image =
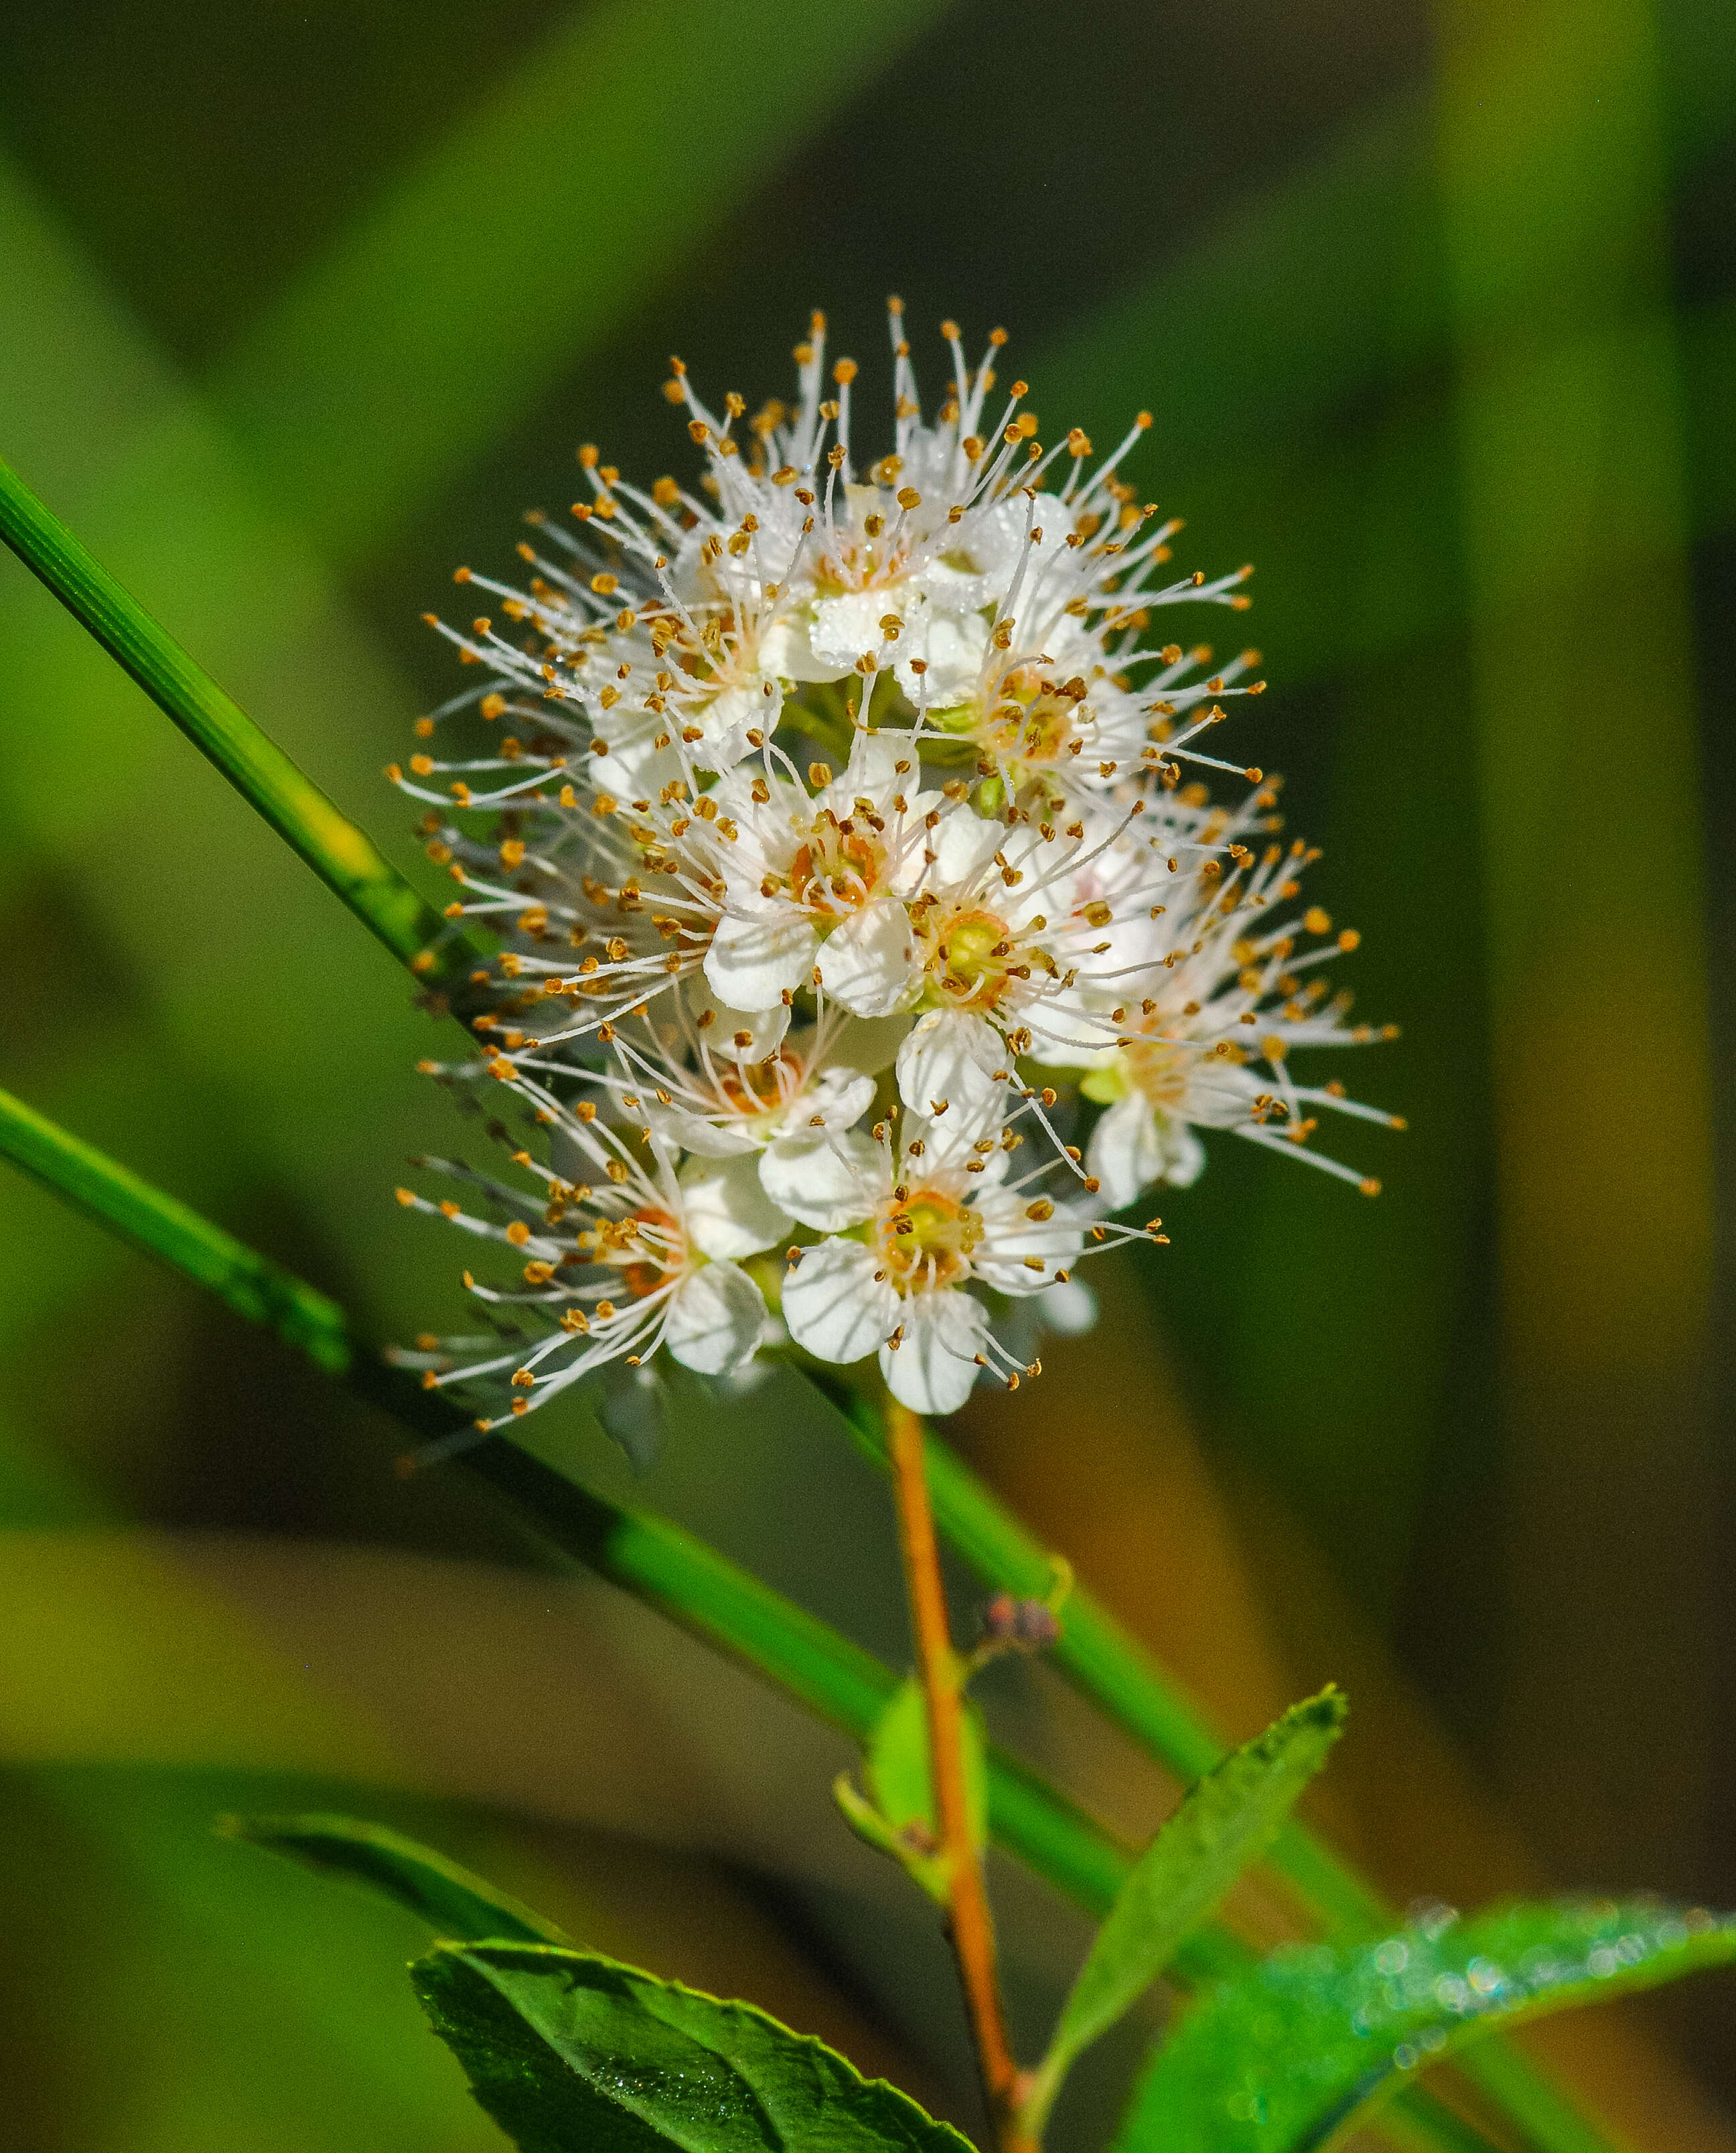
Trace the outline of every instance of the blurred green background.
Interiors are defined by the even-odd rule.
[[[1133,0],[700,5],[687,0],[214,7],[208,0],[13,0],[0,23],[0,450],[343,804],[425,876],[380,767],[452,678],[417,615],[445,603],[454,563],[508,564],[521,510],[567,501],[579,439],[649,477],[686,450],[657,389],[672,349],[711,391],[779,394],[811,305],[873,371],[894,289],[934,380],[940,317],[1006,328],[1043,424],[1108,435],[1150,407],[1139,485],[1189,521],[1183,566],[1259,565],[1251,626],[1275,687],[1237,734],[1326,853],[1319,894],[1367,939],[1354,964],[1361,1008],[1404,1036],[1344,1076],[1412,1122],[1402,1140],[1351,1127],[1338,1148],[1386,1182],[1377,1204],[1221,1138],[1149,1265],[1105,1275],[1106,1322],[1017,1398],[974,1405],[961,1429],[972,1457],[1239,1736],[1329,1676],[1351,1690],[1354,1728],[1312,1812],[1394,1895],[1472,1902],[1523,1885],[1635,1886],[1736,1905],[1736,1608],[1729,1590],[1736,1275],[1728,1215],[1736,846],[1736,16],[1725,0]],[[401,1972],[414,1925],[209,1835],[217,1810],[323,1803],[389,1818],[474,1861],[606,1949],[773,2008],[972,2126],[972,2091],[939,1937],[829,1812],[843,1747],[603,1587],[547,1574],[511,1520],[452,1472],[396,1479],[393,1430],[9,1173],[0,1192],[0,2070],[24,2153],[467,2153],[499,2142],[420,2023]],[[11,559],[0,561],[0,1081],[404,1335],[452,1309],[454,1252],[389,1201],[405,1153],[448,1140],[447,1109],[412,1072],[428,1035],[391,964]],[[797,1387],[684,1416],[639,1492],[895,1659],[904,1636],[884,1494]],[[1647,2145],[1736,2147],[1736,1993],[1728,1979],[1551,2030],[1543,2049],[1616,2131]],[[1037,1670],[996,1676],[990,1717],[1130,1833],[1148,1832],[1169,1792]],[[1053,1998],[1080,1932],[1002,1867],[1016,2012]],[[1097,2142],[1132,2037],[1081,2072],[1056,2145]],[[618,1492],[629,1476],[582,1417],[543,1433],[564,1463]],[[1278,1933],[1280,1911],[1245,1895],[1250,1932]]]

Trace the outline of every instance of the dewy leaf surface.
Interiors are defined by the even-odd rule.
[[[1117,2136],[1112,2153],[1311,2153],[1361,2110],[1397,2089],[1422,2066],[1514,2022],[1662,1983],[1700,1968],[1736,1962],[1736,1918],[1645,1900],[1519,1903],[1462,1922],[1446,1911],[1380,1943],[1344,1952],[1321,1945],[1285,1947],[1250,1973],[1224,1983],[1199,2003],[1147,2067]]]
[[[479,2103],[525,2153],[971,2153],[967,2140],[884,2081],[869,2081],[819,2040],[796,2034],[750,2004],[720,2001],[601,1957],[547,1947],[441,1947],[411,1969],[418,1993],[435,2029],[459,2055]]]
[[[499,1939],[557,1943],[568,1941],[558,1927],[449,1859],[384,1826],[339,1815],[311,1814],[297,1815],[226,1818],[219,1827],[226,1835],[285,1855],[323,1873],[344,1876],[361,1881],[423,1918],[442,1936],[467,1940]]]
[[[883,1816],[897,1830],[919,1822],[938,1832],[929,1765],[926,1701],[919,1682],[909,1677],[888,1703],[873,1729],[867,1747],[865,1769],[869,1787]],[[960,1713],[963,1759],[972,1843],[981,1849],[988,1837],[985,1743],[980,1717],[967,1699]]]
[[[1189,1934],[1211,1914],[1245,1869],[1267,1850],[1304,1788],[1320,1769],[1344,1724],[1346,1702],[1330,1688],[1290,1709],[1260,1737],[1231,1753],[1194,1786],[1153,1840],[1119,1892],[1065,2003],[1027,2111],[1028,2127],[1038,2130],[1072,2061],[1113,2024],[1169,1963]]]

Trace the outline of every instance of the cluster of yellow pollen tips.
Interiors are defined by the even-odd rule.
[[[1181,1179],[1225,1131],[1314,1163],[1372,1194],[1377,1184],[1314,1149],[1317,1117],[1387,1118],[1307,1077],[1308,1050],[1381,1040],[1323,976],[1360,939],[1300,893],[1314,853],[1278,837],[1280,780],[1217,747],[1241,697],[1262,693],[1259,654],[1149,633],[1170,604],[1245,606],[1246,568],[1212,578],[1169,564],[1180,525],[1127,478],[1123,461],[1153,422],[1143,410],[1103,456],[1078,426],[1042,441],[1028,381],[996,379],[1008,338],[998,328],[967,357],[958,323],[942,322],[946,382],[924,410],[903,302],[889,299],[890,395],[811,318],[787,399],[705,394],[677,356],[662,387],[686,433],[687,471],[639,484],[585,443],[571,517],[533,512],[514,536],[523,572],[461,568],[456,621],[437,627],[470,670],[467,690],[415,721],[415,751],[388,774],[425,807],[419,838],[456,887],[416,967],[433,987],[462,932],[494,937],[496,952],[468,975],[471,1061],[427,1066],[496,1128],[559,1132],[543,1166],[514,1138],[533,1201],[456,1167],[489,1194],[479,1216],[399,1192],[494,1248],[506,1283],[471,1285],[509,1346],[424,1344],[425,1380],[500,1386],[497,1420],[542,1406],[572,1372],[677,1349],[672,1296],[722,1295],[725,1280],[686,1249],[683,1188],[721,1132],[751,1183],[761,1148],[873,1130],[894,1192],[875,1206],[870,1176],[852,1233],[914,1326],[929,1294],[1066,1280],[1067,1250],[1163,1234],[1121,1223],[1149,1159]],[[892,1063],[848,1127],[834,1102],[866,1096],[834,1041],[864,1019],[965,1024],[998,1056],[1007,1126],[965,1144],[961,1100],[902,1098]],[[981,1366],[1014,1384],[1040,1364],[1012,1358],[996,1331]],[[996,1255],[996,1236],[1017,1217],[1016,1255]],[[919,1117],[947,1131],[924,1160]],[[869,402],[891,433],[866,439]]]
[[[881,1266],[875,1273],[877,1282],[890,1281],[899,1291],[941,1290],[968,1274],[971,1258],[982,1238],[985,1227],[980,1214],[957,1198],[934,1188],[912,1187],[902,1182],[877,1211],[873,1229]]]

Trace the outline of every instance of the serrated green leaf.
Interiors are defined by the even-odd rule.
[[[967,2140],[884,2081],[868,2081],[818,2039],[797,2034],[751,2005],[714,1998],[595,1955],[545,1947],[492,1945],[440,1947],[411,1968],[418,1993],[435,2029],[460,2057],[478,2102],[525,2153],[767,2153],[767,2149],[824,2148],[824,2153],[971,2153]]]
[[[1214,1910],[1245,1869],[1266,1850],[1305,1787],[1321,1768],[1341,1729],[1347,1708],[1340,1692],[1331,1687],[1291,1708],[1260,1736],[1233,1753],[1194,1787],[1152,1841],[1118,1894],[1067,1998],[1025,2110],[1026,2128],[1039,2133],[1065,2074],[1078,2055],[1111,2027],[1165,1968],[1187,1937]]]
[[[864,1762],[868,1787],[883,1817],[897,1831],[917,1822],[938,1833],[929,1767],[926,1701],[920,1686],[914,1677],[907,1679],[887,1705],[870,1736]],[[980,1716],[967,1700],[961,1707],[963,1759],[972,1844],[980,1850],[988,1840],[986,1741]]]
[[[1736,1961],[1736,1919],[1647,1900],[1519,1903],[1462,1922],[1444,1911],[1378,1944],[1343,1952],[1322,1945],[1289,1947],[1199,2002],[1144,2071],[1112,2153],[1314,2153],[1350,2119],[1405,2083],[1422,2066],[1512,2023]]]
[[[321,1872],[360,1880],[428,1921],[441,1936],[468,1940],[499,1939],[561,1944],[569,1940],[557,1925],[435,1851],[381,1825],[334,1815],[311,1815],[223,1818],[217,1827],[227,1835],[288,1855]]]

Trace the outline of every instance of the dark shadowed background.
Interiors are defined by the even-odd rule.
[[[711,393],[781,394],[811,306],[874,379],[893,289],[932,383],[949,313],[973,344],[1002,322],[1042,423],[1109,438],[1149,407],[1138,484],[1188,522],[1182,565],[1258,564],[1252,629],[1274,691],[1239,720],[1240,751],[1286,774],[1291,825],[1326,845],[1316,893],[1366,939],[1345,980],[1403,1038],[1341,1074],[1411,1122],[1403,1138],[1351,1126],[1337,1148],[1386,1183],[1377,1203],[1225,1138],[1168,1212],[1173,1246],[1100,1272],[1106,1321],[1016,1399],[980,1397],[960,1425],[968,1452],[1238,1738],[1329,1676],[1352,1692],[1353,1728],[1311,1811],[1403,1902],[1560,1882],[1736,1903],[1731,1183],[1736,760],[1736,17],[1724,0],[1133,0],[703,5],[697,0],[213,6],[211,0],[13,0],[0,24],[0,450],[279,739],[432,890],[382,766],[452,678],[420,613],[447,603],[453,564],[509,565],[522,509],[566,505],[581,439],[647,479],[688,454],[658,385],[673,349]],[[829,1811],[844,1747],[600,1585],[550,1575],[512,1523],[454,1471],[396,1479],[395,1434],[277,1350],[10,1174],[0,1180],[0,2079],[20,2153],[471,2153],[499,2142],[420,2023],[401,1972],[415,1925],[209,1835],[216,1811],[323,1804],[389,1818],[484,1867],[605,1949],[772,2008],[972,2125],[958,2012],[934,1926]],[[447,1141],[449,1109],[413,1071],[428,1031],[389,960],[10,558],[0,561],[0,1081],[405,1336],[455,1308],[454,1250],[390,1201],[405,1153]],[[889,1657],[905,1652],[884,1491],[797,1385],[683,1416],[636,1498],[675,1514]],[[1728,1978],[1554,2030],[1540,2045],[1611,2127],[1644,2146],[1736,2146],[1736,1986]],[[1033,1670],[990,1686],[995,1723],[1131,1833],[1148,1832],[1171,1791]],[[1017,2009],[1036,2025],[1082,1933],[1037,1887],[1000,1868]],[[1058,2121],[1063,2153],[1097,2144],[1138,2044],[1130,2034],[1083,2071]],[[618,1492],[626,1469],[580,1413],[538,1429],[552,1455]]]

